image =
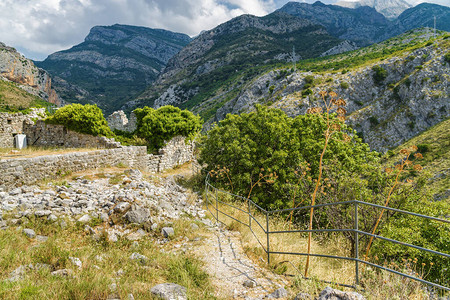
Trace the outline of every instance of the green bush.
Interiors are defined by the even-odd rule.
[[[304,78],[305,82],[305,83],[309,84],[313,84],[314,80],[314,76],[312,75],[308,75]]]
[[[447,52],[444,56],[444,61],[448,63],[450,63],[450,52]]]
[[[203,137],[201,143],[201,152],[199,161],[207,165],[209,170],[228,169],[230,178],[217,178],[217,184],[245,197],[249,194],[250,186],[259,180],[260,174],[268,178],[277,177],[273,183],[262,183],[254,187],[251,197],[255,202],[267,208],[284,208],[290,206],[291,183],[297,181],[296,170],[302,165],[309,163],[311,180],[317,176],[319,163],[318,156],[324,144],[325,121],[318,115],[301,115],[295,118],[289,118],[283,111],[257,105],[255,112],[234,115],[230,114],[215,127],[209,131],[207,136]],[[357,172],[366,162],[374,160],[374,154],[369,151],[369,147],[355,135],[350,142],[343,142],[343,132],[335,136],[329,144],[324,158],[326,163],[340,166],[340,171]],[[341,124],[344,132],[349,130],[345,125]]]
[[[113,135],[101,110],[95,105],[90,105],[72,104],[63,107],[57,110],[54,115],[48,117],[44,122],[51,124],[60,124],[71,130],[81,133],[95,135],[93,136],[101,135],[109,137]]]
[[[341,82],[340,87],[343,89],[348,89],[349,88],[349,84],[346,82]]]
[[[429,144],[418,144],[417,146],[418,150],[416,151],[422,154],[424,154],[430,151],[431,149],[431,145]]]
[[[374,82],[378,85],[381,85],[388,75],[386,70],[380,66],[377,65],[372,67],[372,71],[374,72],[373,77]]]
[[[172,106],[165,106],[155,109],[149,107],[139,108],[134,111],[137,118],[137,128],[136,133],[138,137],[145,139],[149,150],[154,151],[159,149],[164,146],[164,144],[175,136],[180,135],[188,138],[192,138],[202,129],[202,121],[200,117],[187,110],[181,110],[180,108]]]

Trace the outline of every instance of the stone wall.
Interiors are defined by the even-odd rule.
[[[185,143],[185,137],[177,136],[167,143],[165,147],[161,148],[158,155],[149,154],[148,159],[148,170],[152,172],[160,172],[164,170],[169,169],[187,162],[193,160],[194,142]]]
[[[137,126],[137,121],[136,116],[133,111],[130,115],[130,119],[128,119],[124,112],[121,110],[113,113],[109,116],[107,118],[108,126],[109,126],[111,130],[116,130],[115,129],[128,132],[132,132],[136,130]]]
[[[132,168],[136,168],[147,172],[148,155],[145,147],[131,146],[121,148],[100,150],[85,152],[79,152],[55,155],[50,155],[37,157],[0,160],[0,171],[2,175],[0,178],[0,188],[7,190],[17,186],[34,184],[44,179],[56,179],[63,174],[69,172],[75,172],[104,167],[115,166],[122,164]]]
[[[34,124],[24,124],[23,132],[27,137],[27,143],[31,146],[55,146],[69,148],[116,148],[120,147],[120,143],[102,136],[94,136],[75,132],[69,130],[62,125],[47,124],[43,121],[39,120]]]
[[[39,118],[43,118],[45,115],[45,108],[31,110],[30,114],[14,113],[0,113],[0,148],[10,148],[14,147],[14,137],[16,134],[20,134],[24,133],[24,124],[33,124],[33,119]]]

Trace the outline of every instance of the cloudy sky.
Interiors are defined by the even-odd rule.
[[[245,13],[261,16],[271,12],[285,4],[289,0],[0,0],[0,41],[17,49],[27,57],[37,60],[41,60],[51,53],[68,48],[83,41],[90,28],[96,25],[124,24],[160,28],[185,33],[191,36],[195,36],[203,30],[208,30],[232,18]],[[449,0],[431,0],[434,2],[448,5]],[[323,0],[324,3],[333,3],[337,0]],[[412,2],[422,2],[425,0],[408,0]]]

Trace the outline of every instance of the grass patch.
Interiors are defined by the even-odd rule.
[[[37,234],[48,235],[49,239],[45,242],[40,243],[28,238],[13,227],[0,231],[0,299],[7,299],[80,299],[106,299],[112,292],[110,288],[111,283],[115,282],[117,286],[116,294],[122,299],[127,299],[129,293],[134,295],[135,299],[152,299],[150,290],[154,285],[164,282],[173,282],[187,287],[189,299],[213,299],[213,289],[210,284],[208,276],[202,269],[202,263],[196,258],[167,251],[161,251],[161,246],[156,244],[151,235],[147,235],[135,246],[127,240],[120,239],[117,243],[111,243],[104,241],[97,242],[81,228],[67,220],[68,226],[62,229],[55,223],[51,224],[40,219],[34,219],[24,223],[23,227],[33,228]],[[51,265],[49,269],[30,269],[26,271],[22,279],[15,282],[9,282],[8,278],[10,273],[20,266],[37,263],[43,263]],[[63,268],[72,269],[73,276],[61,277],[51,275],[51,271],[58,270]],[[149,260],[144,264],[128,259],[134,251],[146,256]],[[81,270],[71,263],[69,256],[80,258],[83,264]],[[174,222],[176,228],[187,227],[184,219],[180,220],[181,224]],[[118,275],[119,269],[124,274]],[[186,232],[180,230],[180,235]]]

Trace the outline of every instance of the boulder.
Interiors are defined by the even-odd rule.
[[[36,234],[34,230],[32,229],[25,228],[27,229],[23,229],[23,232],[27,237],[31,238],[35,238],[36,236]]]
[[[166,238],[167,238],[174,235],[174,229],[171,227],[166,227],[162,228],[161,234]]]
[[[142,224],[146,222],[150,219],[150,210],[142,207],[136,206],[126,213],[125,218],[126,218],[128,222],[133,223]]]
[[[163,283],[155,286],[151,288],[151,293],[157,297],[167,300],[185,300],[187,299],[186,292],[187,294],[186,288],[177,284],[171,283]]]
[[[318,300],[365,300],[365,297],[364,297],[360,294],[356,292],[344,292],[339,290],[333,289],[330,287],[326,287],[319,295]]]
[[[279,288],[270,294],[266,296],[269,299],[273,299],[284,298],[288,296],[288,294],[285,288]]]

